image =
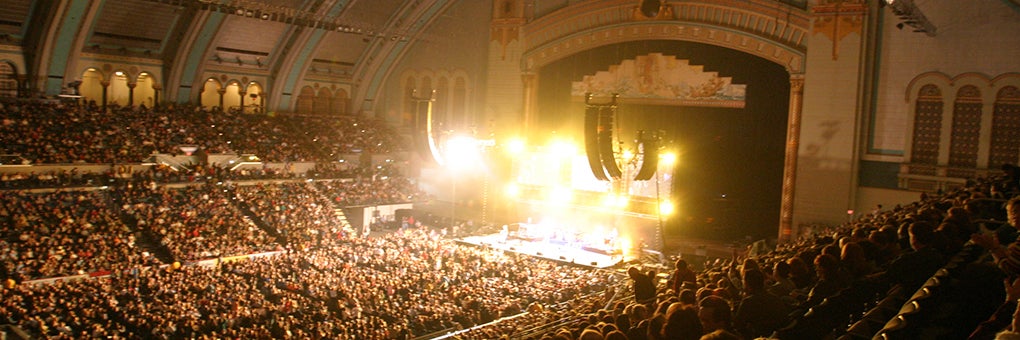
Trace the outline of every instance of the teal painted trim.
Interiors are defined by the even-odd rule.
[[[380,65],[379,70],[389,70],[410,43],[408,42],[397,42],[396,45],[390,52]],[[388,72],[375,72],[371,80],[368,85],[366,92],[366,101],[373,100],[376,92],[381,85],[382,87],[383,78],[388,75]],[[425,18],[433,18],[440,9],[445,7],[448,1],[443,0],[436,1],[430,9],[421,16]],[[412,31],[420,30],[421,27],[413,26]],[[425,22],[417,21],[422,22],[423,26]]]
[[[209,45],[218,32],[217,29],[225,18],[225,14],[218,12],[211,12],[194,44],[191,46],[181,77],[182,83],[179,85],[187,85],[190,87],[179,87],[177,94],[177,102],[187,103],[191,102],[192,92],[191,84],[184,83],[183,80],[188,79],[194,79],[198,68],[201,64],[203,55],[207,50]]]
[[[869,187],[893,189],[898,189],[898,176],[900,163],[890,162],[866,161],[860,161],[859,185],[865,187]]]
[[[84,58],[79,59],[80,62],[91,62],[95,63],[104,62],[108,63],[111,62],[120,62],[115,60],[110,59],[94,58]],[[133,62],[132,61],[131,65],[147,66],[157,68],[163,67],[163,64],[159,63]],[[96,66],[95,69],[101,69],[100,67]],[[140,71],[145,71],[144,69]]]
[[[15,38],[22,39],[28,34],[29,27],[33,26],[31,22],[27,22],[22,25],[19,35]],[[33,2],[33,5],[29,7],[29,10],[26,16],[30,21],[34,16],[36,8],[40,4],[37,2]]]
[[[70,1],[66,13],[68,13],[60,24],[54,43],[50,48],[51,53],[47,70],[46,86],[44,87],[47,94],[54,95],[60,93],[63,87],[64,76],[70,55],[78,53],[71,50],[78,31],[88,6],[89,1]]]
[[[311,54],[323,37],[326,32],[322,30],[314,30],[308,40],[304,45],[295,60],[295,62],[288,74],[281,93],[296,93],[295,88],[297,81],[305,67],[305,65],[310,59]],[[290,110],[290,106],[291,102],[289,96],[284,95],[277,107],[282,110]],[[288,97],[285,100],[283,97]]]
[[[296,84],[309,60],[311,60],[311,54],[325,36],[325,30],[314,29],[309,38],[302,48],[295,60],[295,61],[285,79],[286,79],[282,88],[282,93],[296,93],[295,88]],[[291,95],[283,94],[280,101],[276,107],[281,110],[291,110]],[[346,6],[349,1],[339,1],[329,10],[328,15],[333,16],[341,12]]]
[[[1014,0],[1002,0],[1006,5],[1015,11],[1019,13],[1020,13],[1020,3],[1019,3]]]
[[[875,148],[875,132],[877,129],[877,110],[876,110],[878,99],[879,77],[877,75],[880,71],[878,65],[881,65],[882,35],[884,31],[884,21],[885,11],[879,11],[879,17],[877,20],[878,24],[875,44],[876,50],[874,54],[876,59],[874,63],[876,66],[873,71],[876,75],[872,80],[872,96],[869,113],[868,141],[867,154],[878,155],[903,156],[906,152],[903,150],[881,149]]]
[[[171,38],[171,34],[175,32],[177,26],[181,23],[180,15],[179,13],[175,19],[174,19],[172,24],[168,28],[164,37],[161,41],[159,48],[160,49],[154,53],[162,54]]]

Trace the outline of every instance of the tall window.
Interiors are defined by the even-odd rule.
[[[976,167],[977,157],[979,147],[982,103],[980,90],[976,86],[969,85],[961,88],[957,93],[957,98],[954,105],[950,145],[950,149],[947,176],[967,178],[974,176],[972,169]]]
[[[988,167],[995,168],[1005,164],[1017,164],[1020,156],[1020,89],[1013,86],[1006,86],[999,91],[994,105]]]
[[[935,175],[934,165],[937,165],[941,131],[943,104],[944,106],[942,95],[937,86],[928,84],[921,88],[916,102],[912,149],[911,150],[911,163],[922,165],[932,165],[928,167],[911,167],[910,173],[928,175]]]
[[[0,62],[0,97],[17,97],[17,75],[13,66],[5,62]]]

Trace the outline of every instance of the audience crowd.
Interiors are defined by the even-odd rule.
[[[154,152],[176,153],[180,144],[196,145],[202,152],[252,154],[269,161],[319,161],[309,176],[269,169],[236,171],[198,163],[179,169],[157,164],[139,172],[120,165],[103,174],[84,173],[76,169],[2,174],[0,184],[0,276],[4,281],[0,323],[12,324],[36,338],[271,339],[406,339],[442,335],[457,339],[497,339],[613,340],[798,338],[819,318],[840,316],[829,306],[849,292],[876,291],[870,302],[841,307],[845,312],[819,338],[844,336],[847,326],[895,291],[915,292],[947,267],[966,266],[966,275],[955,277],[953,297],[967,303],[964,309],[943,308],[943,314],[968,313],[955,319],[945,337],[981,339],[1020,337],[1014,317],[1020,296],[1020,170],[1004,165],[1002,176],[977,179],[951,191],[922,195],[918,201],[886,210],[880,208],[849,223],[776,246],[773,250],[735,252],[733,258],[697,262],[680,256],[668,268],[636,266],[615,272],[568,265],[456,243],[424,219],[389,232],[365,235],[353,231],[338,209],[352,206],[409,202],[425,198],[414,182],[385,167],[373,169],[336,162],[346,153],[385,153],[400,149],[397,137],[380,123],[347,117],[272,117],[205,111],[189,106],[108,110],[35,102],[8,102],[0,107],[3,154],[17,154],[33,163],[137,163]],[[98,277],[41,283],[33,280],[86,274]],[[973,263],[952,260],[980,250]],[[273,253],[233,261],[225,257]]]
[[[209,111],[191,105],[167,105],[154,108],[125,108],[113,107],[104,112],[93,106],[67,106],[63,104],[35,101],[7,101],[0,104],[0,139],[0,155],[16,154],[33,164],[62,164],[85,163],[93,164],[140,163],[154,153],[183,154],[180,145],[196,146],[198,152],[210,154],[230,153],[256,156],[267,162],[336,161],[346,154],[366,153],[383,154],[401,150],[400,141],[395,132],[382,122],[355,117],[271,116]]]

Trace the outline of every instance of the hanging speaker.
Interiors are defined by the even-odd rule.
[[[599,110],[598,139],[598,146],[601,163],[611,178],[618,179],[622,177],[622,172],[616,162],[613,147],[613,129],[615,110],[615,106],[601,106]]]
[[[599,153],[598,135],[599,123],[599,111],[598,107],[591,106],[587,106],[585,114],[585,125],[584,129],[585,145],[585,150],[589,165],[596,179],[608,182],[608,178],[603,168]]]
[[[641,167],[633,180],[643,181],[650,180],[655,174],[657,169],[659,156],[658,153],[659,145],[657,136],[640,131],[639,132],[639,152],[643,155]]]
[[[412,92],[412,99],[414,103],[415,131],[414,136],[416,148],[425,162],[442,164],[443,161],[439,154],[437,145],[432,130],[432,107],[434,94],[428,98],[417,98]]]

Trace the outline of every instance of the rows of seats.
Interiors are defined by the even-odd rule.
[[[971,234],[1009,230],[1003,205],[1010,198],[1019,195],[1016,172],[967,182],[966,186],[948,192],[922,195],[918,201],[888,210],[879,210],[843,225],[823,230],[815,230],[814,236],[781,245],[766,253],[747,252],[730,259],[710,259],[694,274],[695,280],[681,284],[670,283],[682,271],[676,270],[656,289],[658,296],[654,303],[631,303],[620,310],[604,309],[588,314],[593,318],[580,321],[552,320],[559,327],[540,336],[544,339],[605,338],[634,339],[737,338],[820,339],[827,338],[860,339],[877,337],[895,339],[965,338],[1001,304],[1004,295],[1001,272],[984,249],[970,242]],[[764,289],[759,288],[749,277],[764,277]],[[777,299],[763,299],[763,289]]]
[[[189,105],[167,105],[154,108],[114,108],[102,113],[96,108],[35,101],[5,101],[0,104],[0,139],[0,154],[16,154],[32,164],[66,164],[79,163],[100,164],[141,162],[154,153],[181,154],[180,145],[194,145],[200,152],[213,153],[253,154],[268,162],[317,161],[337,161],[343,154],[358,153],[384,154],[406,149],[395,132],[385,124],[376,120],[352,117],[272,116],[209,111]]]

